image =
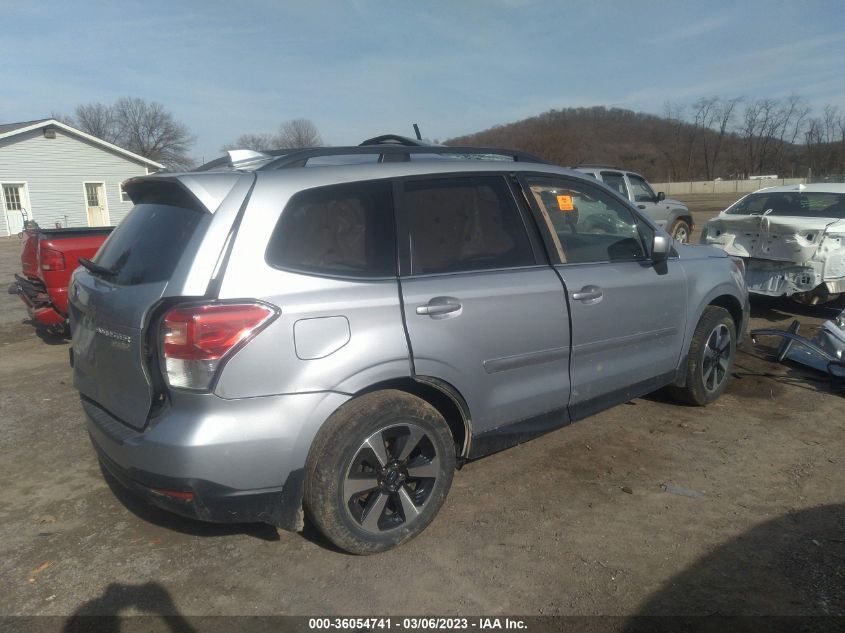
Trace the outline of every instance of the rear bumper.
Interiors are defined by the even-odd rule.
[[[140,431],[128,426],[88,399],[82,399],[87,429],[102,465],[122,485],[154,505],[181,515],[205,521],[235,523],[262,522],[288,529],[298,529],[301,524],[302,472],[313,435],[333,408],[346,399],[339,394],[313,393],[227,401],[211,394],[173,394],[172,403],[165,412]]]
[[[126,470],[112,460],[97,443],[93,441],[100,463],[112,478],[125,488],[149,503],[165,510],[190,518],[204,521],[222,523],[242,523],[259,522],[277,525],[281,524],[282,489],[265,491],[237,491],[203,480],[166,477],[134,468]]]
[[[62,325],[66,323],[67,317],[57,310],[49,293],[42,283],[15,274],[15,282],[8,287],[8,293],[18,295],[27,307],[31,316],[41,324],[49,327]]]

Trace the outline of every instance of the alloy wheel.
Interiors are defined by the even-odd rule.
[[[689,239],[689,234],[688,229],[684,226],[678,226],[675,231],[673,238],[677,241],[681,243],[687,243]]]
[[[714,392],[720,387],[727,377],[731,359],[731,332],[725,324],[719,323],[710,334],[705,345],[702,367],[702,378],[705,389],[710,393]]]
[[[349,514],[356,524],[366,531],[376,534],[402,527],[406,527],[417,519],[424,509],[437,483],[440,470],[440,459],[433,441],[422,427],[412,423],[403,423],[380,429],[367,438],[358,449],[347,470],[343,483],[343,501]]]

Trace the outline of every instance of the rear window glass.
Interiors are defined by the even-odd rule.
[[[387,277],[396,275],[396,262],[391,187],[388,181],[336,185],[300,192],[289,201],[271,237],[265,256],[269,264],[276,267],[331,276],[366,277]]]
[[[628,192],[623,175],[621,173],[609,172],[601,172],[603,182],[609,187],[618,193],[624,198],[628,199]]]
[[[169,280],[187,244],[205,213],[199,210],[163,204],[142,203],[135,206],[132,210],[113,232],[98,252],[94,261],[97,265],[116,271],[109,279],[119,285],[135,285]]]
[[[751,194],[728,209],[727,214],[748,215],[760,215],[765,214],[778,216],[845,218],[845,194],[841,194],[821,192],[771,192]]]

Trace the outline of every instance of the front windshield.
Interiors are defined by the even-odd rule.
[[[765,213],[769,215],[801,217],[819,217],[845,219],[845,194],[818,192],[762,192],[751,194],[738,202],[727,210],[725,214],[738,215],[761,215]]]

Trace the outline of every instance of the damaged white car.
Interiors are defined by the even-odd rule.
[[[813,184],[766,188],[745,196],[707,223],[703,230],[701,243],[719,247],[731,255],[743,258],[746,265],[746,282],[750,293],[772,296],[787,296],[806,304],[845,303],[845,184]]]

